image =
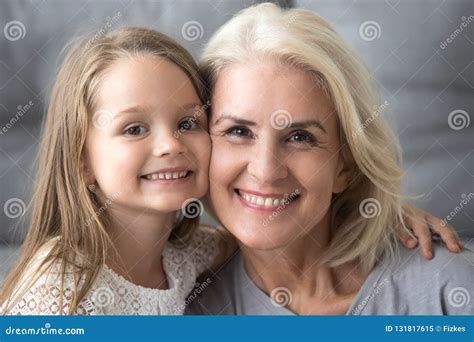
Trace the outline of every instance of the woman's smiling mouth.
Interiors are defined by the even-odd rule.
[[[235,189],[235,193],[238,195],[239,199],[244,206],[261,211],[271,211],[275,210],[279,207],[283,209],[287,207],[300,197],[298,190],[289,196],[286,194],[265,194],[252,191],[239,189]]]

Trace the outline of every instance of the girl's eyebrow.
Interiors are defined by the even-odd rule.
[[[116,114],[116,118],[122,115],[127,114],[145,113],[147,112],[143,107],[138,105],[139,106],[133,106],[120,111]]]
[[[125,109],[120,111],[116,114],[116,118],[122,115],[131,114],[139,114],[148,113],[148,110],[142,106],[138,105],[137,105]],[[200,105],[199,103],[188,103],[181,106],[181,110],[186,110],[194,108]]]

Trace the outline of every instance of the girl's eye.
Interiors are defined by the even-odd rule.
[[[300,144],[302,144],[315,145],[317,141],[311,133],[304,131],[300,131],[302,132],[296,132],[292,135],[290,136],[289,141],[293,143]]]
[[[226,132],[226,134],[233,136],[240,137],[250,137],[251,135],[251,131],[247,128],[243,126],[238,126],[230,128]]]
[[[199,126],[198,125],[195,119],[192,118],[181,121],[178,125],[178,130],[182,132],[182,131],[186,131],[195,129]]]
[[[132,126],[126,129],[124,133],[127,135],[133,136],[137,136],[146,132],[146,131],[145,127],[137,125],[133,126]]]

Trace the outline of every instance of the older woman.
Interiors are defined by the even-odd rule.
[[[202,60],[204,74],[212,88],[212,111],[210,125],[213,147],[210,169],[210,199],[217,218],[238,240],[240,250],[217,275],[199,298],[192,300],[189,313],[221,314],[474,314],[474,304],[469,297],[474,291],[474,254],[469,249],[455,255],[436,244],[433,261],[426,262],[416,253],[396,244],[396,227],[404,224],[400,193],[401,171],[399,165],[398,145],[384,124],[368,72],[342,39],[322,18],[306,10],[282,10],[272,4],[263,4],[245,10],[221,28],[210,41]]]

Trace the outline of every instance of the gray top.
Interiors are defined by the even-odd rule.
[[[347,315],[474,315],[474,252],[467,248],[460,254],[451,253],[436,242],[433,247],[435,257],[429,261],[424,259],[418,249],[410,250],[400,246],[396,260],[383,259],[369,275],[346,314]],[[242,256],[239,251],[216,275],[207,279],[207,286],[197,298],[189,298],[186,314],[193,315],[294,315],[294,313],[272,302],[269,296],[254,284],[247,274],[244,265]]]

